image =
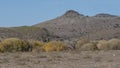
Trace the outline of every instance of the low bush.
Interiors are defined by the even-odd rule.
[[[109,48],[109,46],[108,41],[104,40],[100,40],[97,45],[97,48],[100,50],[108,50]]]
[[[82,40],[78,40],[76,45],[76,49],[80,49],[83,45],[90,42],[88,39],[80,39]]]
[[[44,50],[47,52],[56,51],[60,51],[65,50],[65,44],[63,42],[57,41],[52,41],[48,42],[46,45],[45,43]]]
[[[25,40],[21,40],[22,42],[22,44],[18,46],[21,46],[21,51],[32,51],[33,47],[29,42],[30,41]]]
[[[120,40],[118,39],[112,39],[108,41],[110,51],[111,50],[120,50]]]
[[[32,46],[33,46],[32,51],[33,52],[38,52],[43,51],[43,46],[46,44],[44,42],[40,41],[31,40],[29,41]]]
[[[2,44],[0,42],[0,52],[4,52],[4,48]]]
[[[100,40],[97,45],[98,49],[103,50],[120,50],[120,40],[118,39],[112,39],[107,41],[105,40]]]
[[[1,41],[0,46],[0,52],[30,52],[28,51],[32,52],[30,51],[34,52],[38,52],[43,51],[47,52],[56,51],[61,51],[69,49],[71,50],[75,49],[75,48],[80,50],[83,51],[87,51],[102,50],[120,50],[120,40],[118,39],[112,39],[107,41],[107,40],[94,41],[90,41],[86,39],[82,39],[77,42],[77,44],[72,41],[65,42],[64,40],[64,42],[58,41],[51,41],[47,43],[39,41],[33,40],[23,40],[16,38],[6,38],[8,39],[3,39],[5,40]]]
[[[88,43],[86,44],[85,44],[79,49],[85,51],[90,51],[97,50],[97,48],[96,44],[92,43]]]
[[[28,41],[17,39],[19,38],[10,38],[3,40],[0,45],[0,51],[3,52],[11,52],[24,51],[28,51],[32,49],[32,47],[30,46]]]

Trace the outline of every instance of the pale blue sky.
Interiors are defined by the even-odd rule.
[[[44,21],[51,19],[52,19],[63,14],[68,10],[72,9],[77,11],[82,14],[87,15],[94,15],[98,13],[109,13],[115,15],[120,15],[120,0],[0,0],[0,27],[10,26],[14,26],[31,25],[36,24],[41,22]]]

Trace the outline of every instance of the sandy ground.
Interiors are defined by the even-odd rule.
[[[37,53],[29,53],[31,52],[27,53],[0,53],[0,68],[120,68],[120,51],[80,51],[82,52],[78,51],[70,51],[68,52],[51,52],[47,53],[43,52]]]

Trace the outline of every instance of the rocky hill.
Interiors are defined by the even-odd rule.
[[[120,40],[120,17],[118,16],[107,14],[104,13],[98,14],[94,16],[86,16],[77,12],[73,10],[70,10],[68,11],[64,14],[63,15],[51,20],[46,21],[41,23],[36,24],[32,26],[24,26],[18,27],[2,28],[1,26],[0,31],[0,40],[4,39],[5,38],[15,37],[24,39],[28,39],[43,40],[50,38],[51,39],[73,39],[86,38],[94,40],[95,39],[104,39],[119,38]]]
[[[67,39],[72,38],[81,38],[96,39],[105,39],[116,38],[120,38],[120,17],[118,16],[107,14],[104,13],[98,14],[94,16],[84,16],[83,14],[79,14],[79,13],[73,10],[70,10],[68,11],[64,14],[63,15],[51,20],[36,24],[37,25],[33,25],[33,26],[38,27],[45,28],[52,33],[52,34],[61,38]]]
[[[16,27],[4,28],[0,28],[0,40],[7,38],[16,37],[16,38],[27,39],[41,40],[46,40],[47,37],[50,36],[48,31],[46,29],[38,27],[28,26],[22,26],[20,27]]]

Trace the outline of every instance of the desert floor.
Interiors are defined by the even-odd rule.
[[[45,53],[47,52],[32,53],[30,52],[24,53],[18,52],[20,53],[0,53],[0,68],[120,68],[120,51],[118,50],[113,51],[113,50],[111,51],[74,51],[58,52],[53,52]]]

